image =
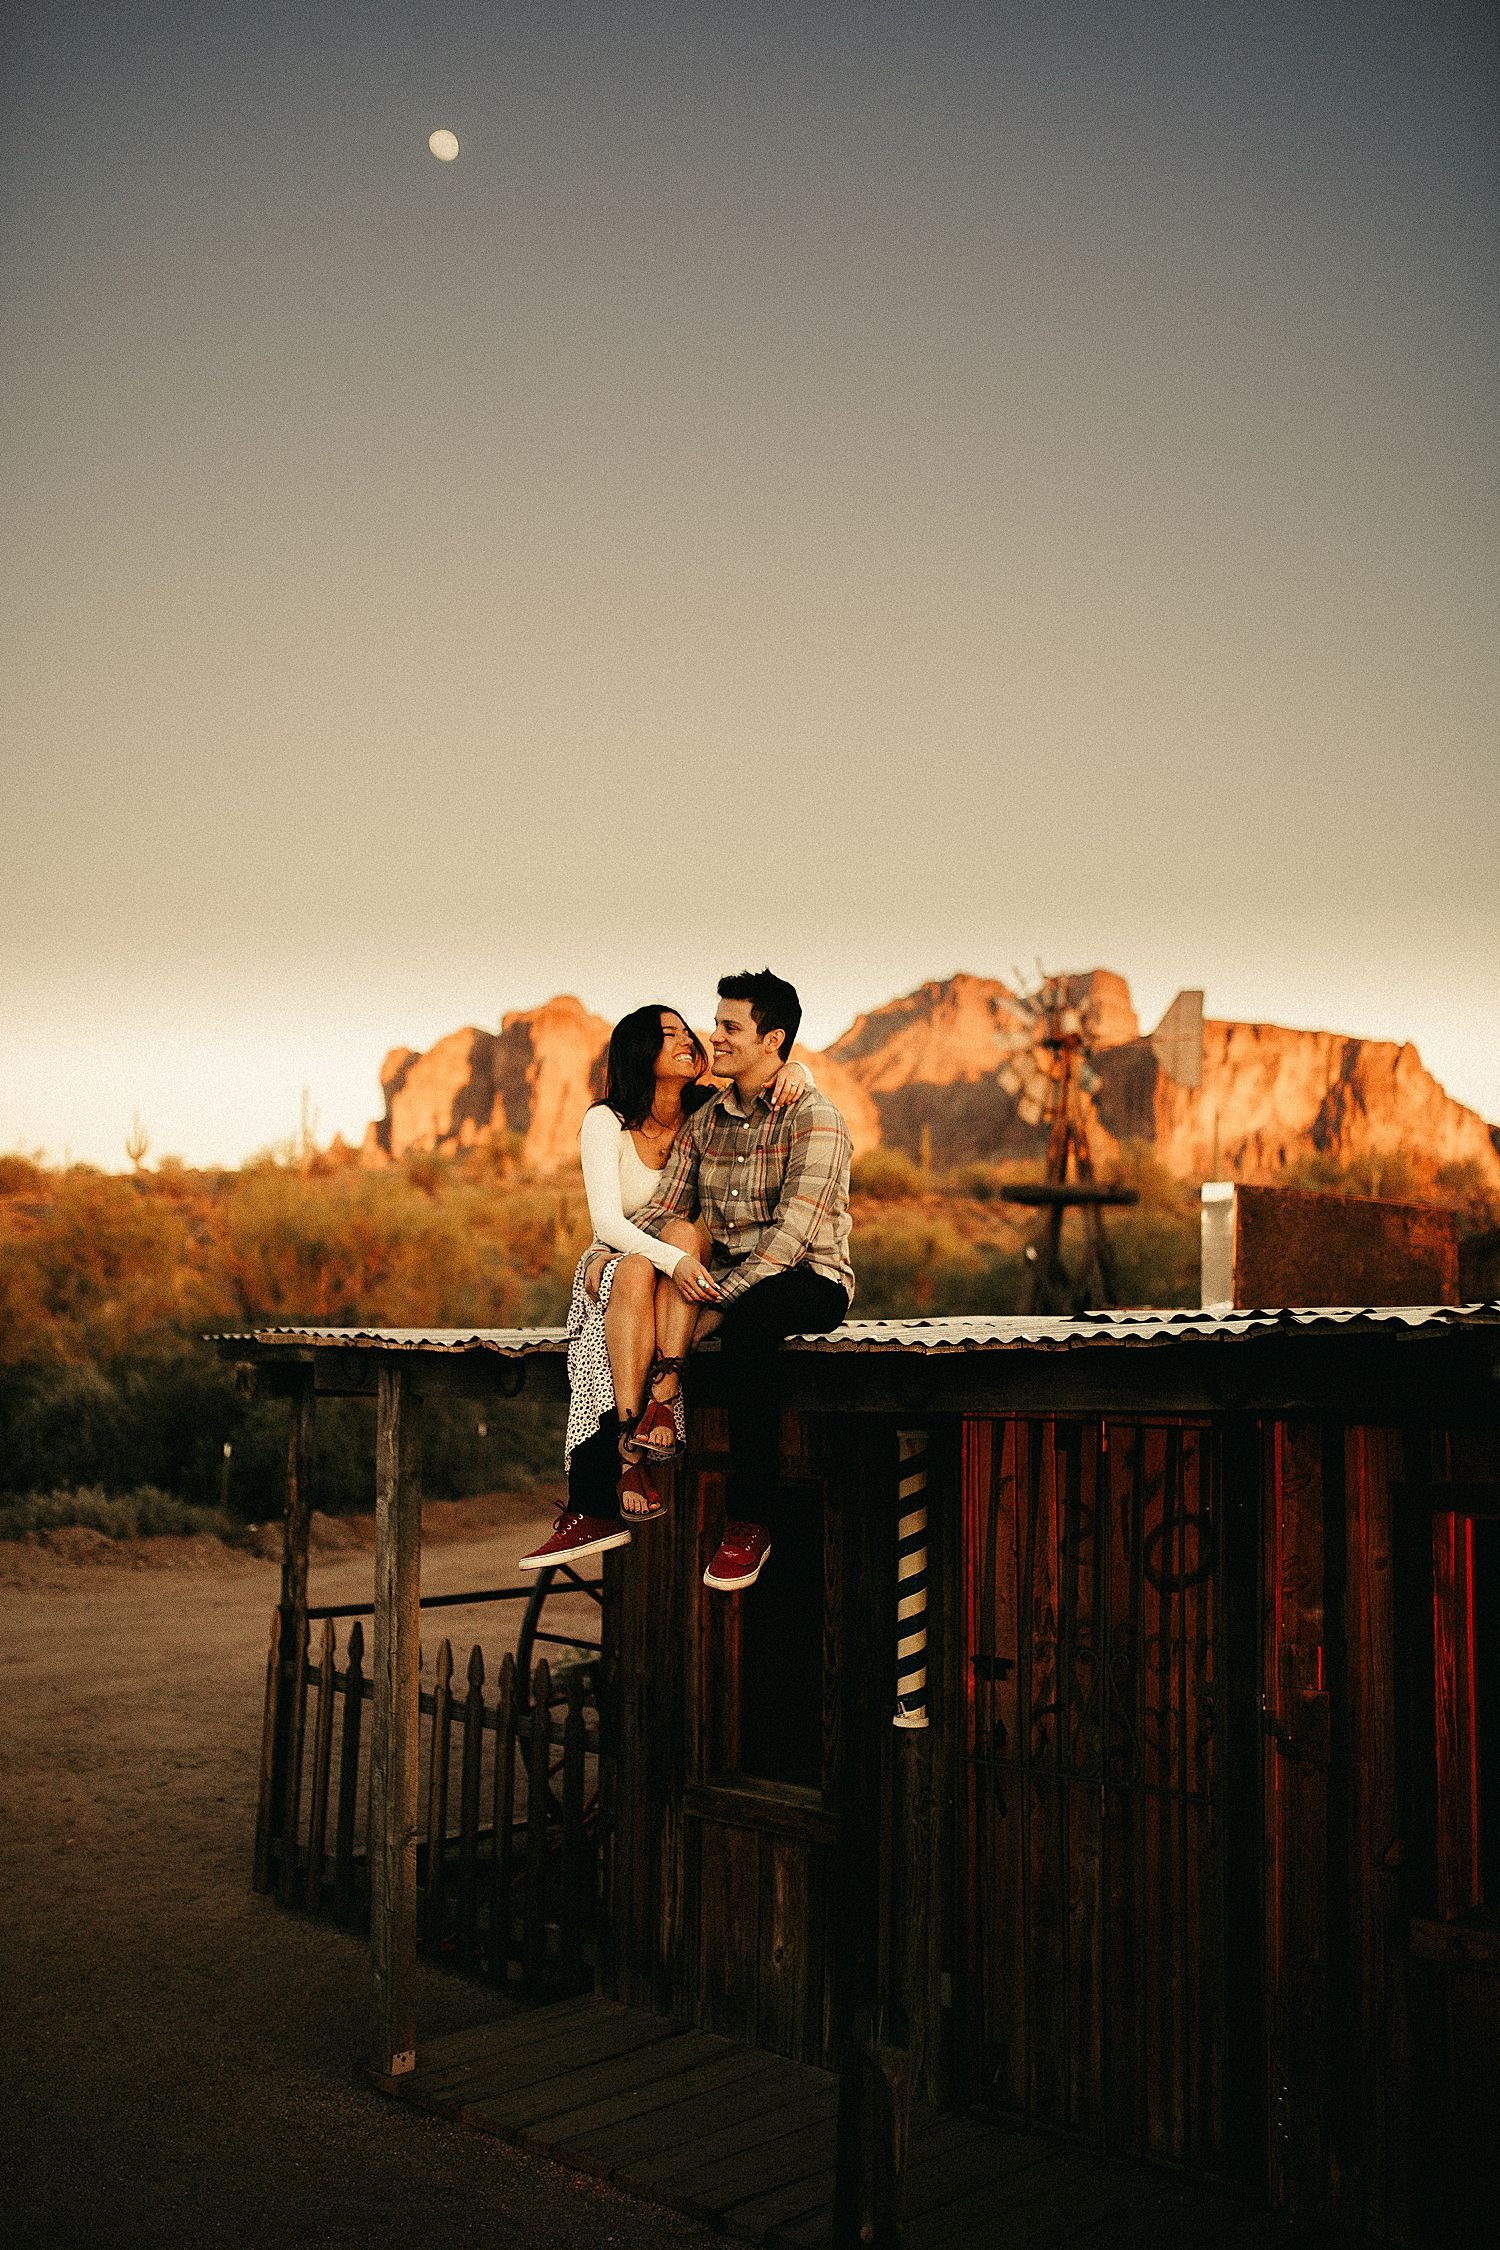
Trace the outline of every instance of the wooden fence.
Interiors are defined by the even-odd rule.
[[[491,1684],[482,1647],[474,1645],[460,1673],[446,1637],[431,1659],[424,1648],[420,1694],[421,1831],[417,1856],[419,1949],[449,1965],[536,1993],[559,1994],[587,1989],[593,1978],[599,1918],[598,1810],[600,1771],[597,1655],[584,1646],[521,1672],[506,1653]],[[372,1695],[364,1621],[354,1614],[340,1642],[334,1613],[277,1608],[271,1617],[255,1843],[254,1888],[287,1904],[360,1928],[369,1922],[369,1729],[364,1710]]]

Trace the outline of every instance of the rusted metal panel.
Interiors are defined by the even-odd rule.
[[[1428,1207],[1267,1187],[1235,1187],[1233,1304],[1238,1307],[1313,1306],[1336,1302],[1371,1307],[1458,1305],[1460,1295],[1456,1222],[1452,1213]]]

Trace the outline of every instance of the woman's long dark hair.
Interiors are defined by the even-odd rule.
[[[661,1003],[634,1009],[616,1024],[609,1042],[603,1100],[628,1130],[642,1126],[651,1110],[655,1093],[655,1064],[663,1044],[662,1016],[671,1011],[687,1026],[687,1017]],[[683,1088],[683,1110],[689,1113],[710,1097],[713,1089],[703,1084],[701,1075],[698,1082]],[[689,1025],[688,1032],[701,1074],[706,1074],[709,1056]]]

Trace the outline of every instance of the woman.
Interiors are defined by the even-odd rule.
[[[534,1569],[629,1543],[631,1525],[665,1513],[645,1465],[679,1453],[686,1433],[679,1376],[702,1306],[685,1300],[677,1283],[680,1278],[711,1295],[707,1238],[697,1226],[671,1220],[657,1240],[632,1224],[632,1216],[651,1199],[684,1120],[713,1095],[703,1046],[678,1011],[655,1005],[633,1010],[616,1025],[609,1044],[604,1098],[585,1113],[579,1146],[594,1238],[576,1268],[568,1323],[570,1408],[565,1454],[569,1498],[550,1538],[519,1560],[522,1569]],[[793,1101],[812,1083],[802,1064],[785,1067],[770,1091],[774,1103]]]

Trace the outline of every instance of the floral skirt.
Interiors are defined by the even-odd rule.
[[[603,1321],[622,1252],[611,1254],[601,1270],[597,1296],[591,1295],[586,1285],[587,1270],[603,1245],[592,1244],[580,1260],[575,1273],[567,1324],[570,1403],[565,1446],[565,1470],[576,1449],[596,1434],[602,1422],[615,1416],[616,1402]],[[685,1411],[680,1390],[672,1405],[679,1443],[685,1442]]]

